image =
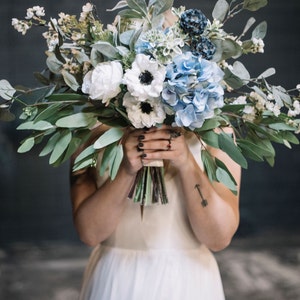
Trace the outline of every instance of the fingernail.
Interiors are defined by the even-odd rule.
[[[140,156],[143,158],[147,157],[147,154],[144,153]]]
[[[144,146],[144,145],[141,141],[139,144],[138,142],[138,147],[140,147],[140,148]]]
[[[145,139],[145,136],[143,135],[139,135],[138,138],[139,141]]]

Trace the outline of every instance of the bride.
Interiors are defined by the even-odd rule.
[[[218,267],[212,252],[221,250],[228,246],[239,224],[238,197],[220,183],[211,183],[204,171],[200,156],[202,144],[193,133],[181,132],[175,127],[163,126],[159,128],[141,129],[128,128],[122,140],[124,157],[116,177],[112,182],[107,175],[100,177],[97,168],[91,168],[71,176],[71,189],[74,223],[81,240],[88,245],[94,247],[85,274],[80,299],[85,300],[197,300],[224,300],[224,293]],[[165,165],[165,180],[169,204],[146,206],[142,219],[140,213],[140,206],[127,198],[137,173],[147,163],[158,159],[163,160]],[[209,148],[211,154],[224,162],[239,185],[241,173],[240,167],[219,149]],[[93,132],[96,138],[108,129],[105,125],[99,125]],[[169,11],[166,15],[166,26],[172,24],[174,17]],[[98,161],[101,163],[101,153]]]

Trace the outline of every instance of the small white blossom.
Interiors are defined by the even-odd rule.
[[[253,44],[251,48],[252,53],[264,53],[264,43],[262,39],[258,39],[253,37],[252,40],[251,38]]]
[[[22,21],[15,18],[13,18],[12,21],[12,25],[14,28],[16,30],[24,35],[27,33],[28,29],[30,29],[30,27],[27,22]]]
[[[300,84],[297,84],[296,88],[300,93]]]
[[[90,3],[85,3],[87,4],[82,7],[82,11],[80,15],[79,21],[82,22],[84,22],[88,16],[91,11],[92,13],[93,9],[93,5]]]

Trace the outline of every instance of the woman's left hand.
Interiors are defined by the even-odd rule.
[[[181,132],[179,128],[175,128],[170,126],[163,126],[158,128],[154,127],[146,131],[145,130],[144,139],[140,140],[138,144],[138,148],[142,150],[144,154],[142,159],[144,163],[146,163],[152,160],[162,159],[165,160],[169,160],[174,167],[179,168],[185,164],[189,158],[191,154],[185,140],[184,136]]]

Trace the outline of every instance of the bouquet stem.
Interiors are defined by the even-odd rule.
[[[141,207],[141,214],[143,217],[143,207],[147,205],[157,204],[155,203],[167,204],[168,201],[164,179],[164,167],[145,166],[139,170],[136,177],[135,181],[131,190],[128,197],[132,199],[136,203],[140,203]]]

